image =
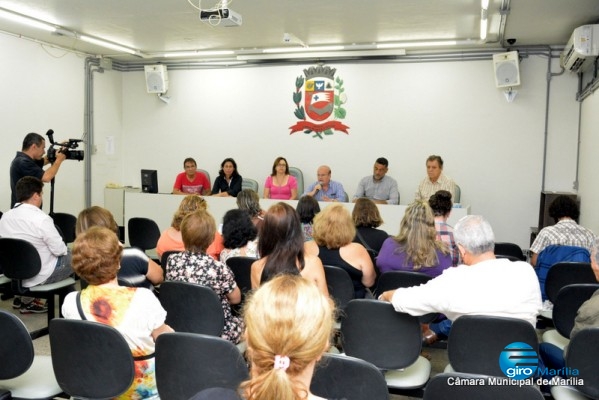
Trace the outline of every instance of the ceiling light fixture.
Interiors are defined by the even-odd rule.
[[[487,37],[488,23],[488,12],[489,0],[481,0],[481,8],[480,29],[480,40],[485,41]]]
[[[95,38],[85,35],[80,35],[79,38],[84,41],[90,43],[103,47],[122,52],[128,53],[134,55],[140,55],[139,51],[125,46],[110,42],[100,39]]]
[[[294,52],[292,53],[303,52],[312,52],[333,51],[337,51],[344,50],[346,47],[342,45],[332,45],[328,46],[304,47],[291,47],[269,48],[263,49],[261,53],[289,53]]]
[[[379,49],[406,48],[421,47],[429,47],[448,46],[457,45],[459,41],[453,40],[437,40],[435,41],[426,41],[404,42],[386,43],[382,43],[376,44],[376,48]]]
[[[215,50],[205,51],[198,50],[194,51],[181,51],[167,52],[162,54],[162,56],[167,58],[182,57],[196,57],[194,56],[200,57],[211,56],[232,55],[236,53],[232,50]]]
[[[34,18],[30,17],[11,11],[4,9],[0,9],[0,17],[19,23],[25,25],[50,32],[54,32],[57,30],[57,26],[49,23],[38,20]]]

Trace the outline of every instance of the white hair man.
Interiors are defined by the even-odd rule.
[[[448,335],[453,321],[463,315],[484,315],[508,317],[523,319],[535,326],[537,315],[541,308],[541,296],[539,284],[533,269],[527,263],[520,261],[513,262],[507,259],[497,259],[494,254],[494,236],[491,226],[482,216],[470,215],[462,218],[455,226],[454,235],[463,264],[456,267],[445,270],[443,274],[420,286],[384,292],[378,299],[391,302],[396,311],[418,316],[433,312],[444,313],[448,319],[438,323],[430,324],[430,332],[424,332],[424,339],[430,343],[436,340],[438,335]]]

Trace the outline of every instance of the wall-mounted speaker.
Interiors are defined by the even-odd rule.
[[[496,86],[499,88],[511,87],[520,85],[519,61],[518,52],[516,51],[509,52],[503,53],[493,55],[493,63],[495,75]]]
[[[159,65],[147,65],[144,67],[145,71],[145,75],[147,88],[147,93],[157,93],[162,94],[168,92],[168,80],[167,69],[166,65],[157,64]]]

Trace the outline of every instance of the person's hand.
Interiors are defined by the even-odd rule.
[[[61,148],[60,150],[56,152],[56,157],[55,155],[56,160],[54,161],[59,161],[61,162],[65,160],[66,158],[66,153],[65,153],[67,149],[65,148]]]
[[[322,186],[321,183],[319,183],[315,185],[314,190],[317,191],[322,190]]]

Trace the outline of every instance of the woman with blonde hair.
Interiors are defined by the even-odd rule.
[[[323,264],[339,267],[347,271],[353,282],[355,295],[356,298],[364,298],[366,293],[366,287],[374,286],[376,275],[371,258],[363,245],[352,242],[357,232],[348,210],[342,204],[332,204],[323,209],[314,219],[313,234],[313,241],[305,242],[304,246],[307,254],[319,257]]]
[[[310,384],[316,364],[329,347],[334,323],[334,306],[331,299],[319,292],[318,288],[306,280],[294,275],[281,275],[264,284],[250,298],[244,308],[244,314],[246,326],[247,353],[250,364],[250,379],[241,385],[244,398],[250,400],[275,399],[280,400],[323,399],[310,393]]]
[[[382,273],[393,270],[416,271],[425,273],[433,277],[440,275],[444,270],[452,266],[452,259],[451,254],[446,245],[437,239],[437,234],[435,229],[433,212],[426,201],[416,201],[408,206],[400,224],[400,233],[394,237],[390,237],[384,242],[376,262],[378,267]]]
[[[206,201],[199,195],[192,194],[184,197],[173,217],[171,226],[162,233],[157,243],[156,252],[160,258],[165,251],[184,251],[185,249],[181,233],[181,223],[186,216],[198,210],[202,210],[206,211],[208,206]],[[222,250],[224,248],[223,239],[220,233],[216,231],[212,242],[206,251],[211,257],[218,261]]]
[[[137,248],[131,247],[123,248],[121,263],[121,267],[118,272],[118,277],[121,284],[128,286],[145,287],[152,290],[154,285],[158,285],[163,282],[163,272],[162,267],[148,257],[145,252]],[[119,231],[118,226],[111,212],[104,208],[97,206],[92,206],[81,211],[77,217],[75,229],[78,236],[92,227],[97,226],[106,227],[118,235]]]
[[[322,263],[316,256],[304,254],[304,240],[299,217],[296,211],[288,204],[280,202],[271,206],[265,216],[264,222],[258,243],[258,250],[261,258],[253,263],[251,267],[251,282],[252,288],[257,288],[263,283],[280,274],[290,274],[299,275],[312,282],[320,289],[322,293],[328,296],[328,291]]]

